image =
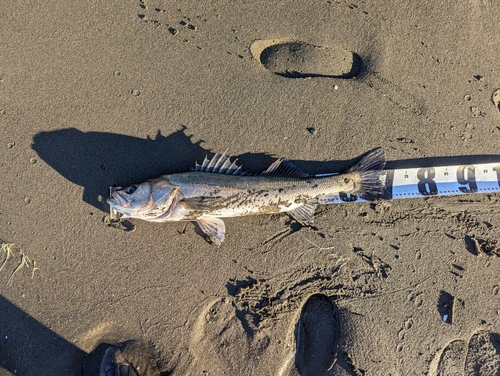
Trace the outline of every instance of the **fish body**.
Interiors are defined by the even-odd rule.
[[[358,163],[345,172],[335,176],[317,177],[301,172],[290,162],[284,159],[279,159],[260,175],[249,175],[223,154],[217,154],[210,160],[206,158],[202,165],[196,164],[194,171],[160,176],[143,183],[114,191],[108,203],[124,217],[137,218],[155,222],[195,220],[214,244],[223,243],[225,236],[225,225],[221,218],[286,212],[303,225],[312,225],[314,212],[318,204],[327,202],[329,197],[340,192],[375,197],[383,195],[384,186],[379,177],[386,163],[383,149],[377,148],[363,157]]]

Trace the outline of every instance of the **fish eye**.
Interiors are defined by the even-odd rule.
[[[130,194],[134,193],[137,188],[135,185],[131,185],[133,186],[128,186],[130,187],[126,188],[125,192],[128,194]]]

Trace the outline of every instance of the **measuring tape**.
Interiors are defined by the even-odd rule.
[[[421,197],[457,195],[475,193],[489,193],[500,192],[500,163],[495,163],[458,165],[454,166],[445,166],[418,168],[384,170],[381,175],[381,179],[385,186],[387,193],[392,195],[392,199],[399,199]],[[343,193],[329,196],[328,200],[321,200],[320,204],[327,204],[351,202],[361,202],[366,200],[356,196]],[[316,177],[337,175],[333,173],[331,174],[317,174]]]

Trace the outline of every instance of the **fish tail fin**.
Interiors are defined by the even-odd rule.
[[[381,180],[381,175],[385,167],[386,162],[384,150],[379,147],[367,153],[354,165],[346,172],[351,173],[359,173],[359,189],[355,192],[352,193],[366,199],[386,198],[390,198],[390,194],[386,191],[385,182]]]

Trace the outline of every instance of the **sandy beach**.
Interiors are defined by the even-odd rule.
[[[126,344],[117,353],[116,362],[131,364],[131,375],[500,375],[500,194],[490,193],[323,205],[317,209],[313,227],[303,227],[286,214],[225,219],[227,240],[219,247],[212,245],[193,222],[153,223],[134,219],[117,223],[109,222],[108,188],[114,184],[125,187],[163,174],[186,172],[207,155],[227,151],[248,171],[257,175],[282,156],[312,174],[345,170],[367,151],[382,146],[390,169],[500,162],[500,3],[489,0],[418,2],[363,1],[201,2],[155,0],[89,1],[4,1],[0,6],[1,63],[0,67],[0,375],[97,375],[108,346]]]

